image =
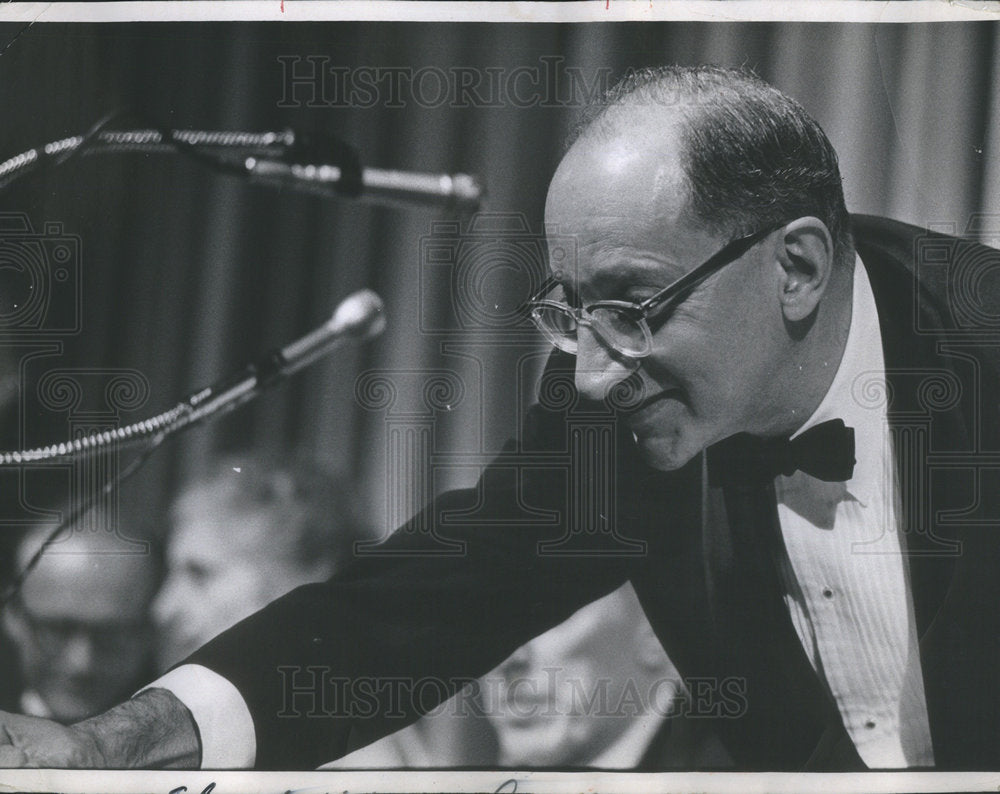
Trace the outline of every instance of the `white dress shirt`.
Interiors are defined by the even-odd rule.
[[[885,404],[885,369],[877,311],[866,271],[859,261],[855,263],[852,320],[843,356],[830,388],[821,403],[796,434],[825,421],[839,417],[855,431],[856,465],[852,478],[845,483],[825,483],[800,472],[775,480],[779,519],[786,553],[779,562],[792,621],[810,661],[834,698],[846,728],[862,759],[871,769],[934,765],[905,550],[899,527],[899,499]]]
[[[884,382],[885,371],[877,311],[866,272],[858,259],[855,264],[852,319],[844,354],[827,395],[797,433],[828,419],[839,418],[855,429],[857,461],[853,478],[845,483],[824,483],[800,472],[775,479],[779,518],[786,554],[778,561],[787,593],[785,600],[798,635],[813,666],[837,704],[845,726],[863,761],[872,769],[934,765],[906,560],[898,523],[898,496],[884,402],[863,400],[873,383]],[[241,695],[228,680],[198,665],[183,665],[149,685],[170,690],[191,710],[200,733],[203,768],[235,768],[253,766],[257,748],[251,715]]]
[[[253,767],[256,756],[256,740],[252,717],[244,699],[234,685],[222,676],[200,665],[188,664],[171,670],[144,689],[161,688],[171,691],[190,711],[198,729],[201,748],[200,769],[236,769]]]

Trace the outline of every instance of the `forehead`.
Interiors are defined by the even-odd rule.
[[[585,137],[575,144],[560,163],[547,195],[545,220],[550,233],[550,251],[559,240],[572,239],[577,261],[568,263],[561,269],[570,271],[565,279],[597,285],[603,279],[635,278],[662,281],[676,278],[698,263],[699,254],[713,246],[712,236],[696,222],[689,208],[687,184],[680,162],[677,137],[668,129],[652,130],[636,125],[612,133]]]
[[[287,543],[282,532],[276,531],[274,518],[266,511],[248,511],[207,498],[187,499],[175,513],[173,526],[168,542],[167,555],[171,565],[197,561],[220,569],[242,565],[246,560],[283,554]]]
[[[26,580],[22,593],[24,604],[32,613],[40,617],[71,619],[83,622],[105,622],[121,619],[129,619],[142,615],[155,583],[154,568],[151,562],[142,555],[111,554],[82,551],[67,552],[60,551],[49,553]]]

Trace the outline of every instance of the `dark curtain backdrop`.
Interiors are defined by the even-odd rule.
[[[26,213],[38,233],[50,223],[81,239],[79,333],[13,335],[6,340],[5,394],[21,394],[5,408],[4,447],[61,441],[87,421],[131,421],[165,409],[195,388],[212,382],[266,348],[281,345],[326,319],[340,296],[367,285],[384,296],[390,326],[381,340],[327,359],[238,413],[174,440],[121,493],[122,516],[156,534],[171,488],[202,470],[211,453],[250,444],[271,454],[308,454],[357,481],[357,501],[379,535],[434,490],[475,481],[481,454],[497,450],[513,429],[544,350],[536,341],[489,326],[458,328],[448,310],[455,297],[449,281],[430,274],[421,240],[456,236],[431,225],[450,218],[446,213],[373,207],[258,187],[216,174],[183,157],[132,155],[80,157],[55,170],[30,176],[0,193],[0,213]],[[489,187],[487,210],[524,218],[530,229],[503,238],[528,258],[541,229],[545,190],[576,112],[573,101],[473,107],[393,105],[383,90],[371,108],[322,100],[316,106],[280,107],[286,88],[280,56],[323,56],[327,66],[467,69],[508,76],[518,67],[541,68],[544,58],[557,57],[590,84],[648,64],[709,62],[750,68],[800,100],[825,128],[840,153],[850,208],[963,232],[973,224],[987,242],[1000,237],[999,32],[995,24],[906,25],[717,23],[541,25],[318,23],[314,24],[50,25],[0,29],[5,42],[21,34],[0,56],[0,160],[43,142],[82,132],[109,110],[128,107],[174,128],[330,131],[356,146],[366,164],[376,167],[476,174]],[[150,391],[141,405],[120,407],[115,419],[99,418],[101,394],[86,394],[73,410],[39,403],[38,387],[47,372],[55,369],[140,372]],[[521,299],[532,280],[514,268],[483,269],[478,300],[502,314]],[[355,395],[358,376],[380,369],[399,393],[388,407],[378,383],[369,382],[361,405]],[[424,400],[431,372],[453,373],[449,381]],[[13,312],[9,295],[0,297],[0,309]],[[25,487],[6,474],[3,488]],[[424,466],[431,443],[438,463]],[[27,503],[44,501],[26,488]]]

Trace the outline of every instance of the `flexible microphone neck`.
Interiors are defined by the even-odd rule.
[[[349,296],[340,303],[331,318],[323,325],[284,347],[266,354],[228,378],[193,393],[168,411],[140,422],[45,447],[0,453],[0,467],[58,459],[69,459],[88,454],[95,454],[113,445],[121,446],[152,438],[158,443],[171,435],[222,413],[228,412],[248,402],[268,388],[326,355],[346,340],[363,341],[377,337],[385,328],[383,304],[378,295],[370,290],[362,290]]]
[[[186,401],[194,411],[188,424],[199,422],[213,415],[230,411],[254,398],[264,390],[313,363],[349,339],[362,341],[376,337],[382,333],[386,325],[381,298],[371,290],[362,290],[350,295],[339,304],[331,318],[324,324],[282,348],[268,352],[228,379],[194,393]]]
[[[159,129],[109,130],[104,128],[110,119],[103,119],[89,134],[72,136],[33,148],[0,162],[0,189],[41,164],[62,164],[72,155],[127,152],[156,153],[183,153],[220,172],[249,178],[253,182],[322,196],[356,199],[366,203],[402,207],[435,208],[458,212],[473,212],[479,209],[486,192],[475,177],[464,173],[449,174],[393,170],[363,167],[354,148],[328,134],[317,139],[293,130],[257,132]]]

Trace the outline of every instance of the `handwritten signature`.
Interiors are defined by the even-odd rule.
[[[494,790],[494,794],[516,794],[518,790],[516,779],[511,778],[504,781]],[[185,786],[179,786],[169,791],[169,794],[186,794],[189,789]],[[201,792],[201,794],[212,794],[217,784],[213,782],[207,785]],[[294,794],[294,790],[287,792],[287,794]]]
[[[210,794],[214,790],[216,786],[216,782],[211,782],[202,790],[201,794]],[[183,794],[188,791],[187,786],[180,786],[173,789],[168,794]]]

